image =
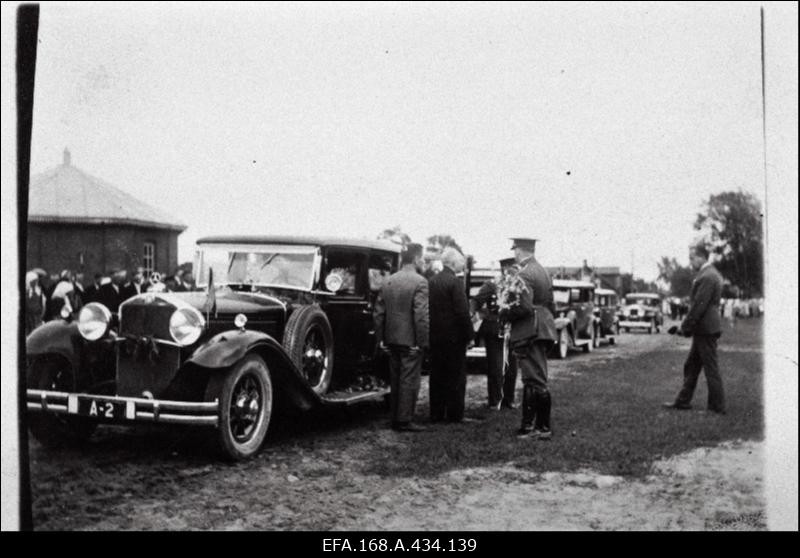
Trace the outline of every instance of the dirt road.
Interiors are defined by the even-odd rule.
[[[588,456],[583,464],[557,471],[537,465],[537,444],[521,449],[512,435],[519,412],[487,412],[479,409],[485,400],[485,377],[471,374],[468,384],[468,406],[474,416],[483,416],[481,440],[497,440],[498,448],[475,459],[442,441],[443,455],[430,455],[438,444],[420,445],[418,435],[469,440],[474,424],[448,426],[449,431],[401,435],[388,429],[387,416],[379,405],[369,405],[346,412],[309,414],[298,421],[279,421],[272,426],[268,446],[252,461],[230,465],[209,458],[203,443],[205,432],[190,429],[143,427],[101,427],[88,446],[79,449],[47,450],[31,439],[33,509],[36,530],[158,529],[273,530],[538,530],[765,529],[762,477],[763,441],[732,439],[712,446],[699,441],[693,449],[672,455],[655,456],[645,474],[616,473]],[[573,382],[627,365],[634,368],[659,366],[650,355],[666,355],[671,367],[666,373],[677,375],[689,341],[663,334],[623,334],[617,347],[604,346],[591,354],[573,354],[565,361],[550,361],[553,391],[563,390]],[[592,433],[559,430],[559,412],[553,412],[556,437],[545,450],[554,453]],[[758,343],[741,344],[735,339],[721,345],[722,357],[761,351]],[[425,470],[415,474],[412,457],[406,468],[398,469],[398,456],[414,456],[416,452],[428,452]],[[427,382],[423,381],[419,413],[426,414]],[[680,420],[667,415],[657,420]]]

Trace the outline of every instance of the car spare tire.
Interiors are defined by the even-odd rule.
[[[324,394],[330,386],[334,362],[333,335],[331,327],[326,315],[318,305],[309,305],[299,307],[291,314],[287,322],[283,338],[283,346],[287,353],[302,373],[312,390],[319,395]]]

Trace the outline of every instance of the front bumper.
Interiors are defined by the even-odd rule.
[[[110,416],[101,411],[95,417],[100,420],[106,418],[114,420],[163,423],[218,426],[218,414],[219,404],[218,400],[211,402],[191,402],[99,395],[27,389],[27,410],[34,412],[57,413],[91,418],[95,416],[79,413],[81,402],[93,402],[100,405],[105,403],[110,404],[112,409],[124,407],[124,412]]]
[[[646,329],[652,327],[654,321],[651,317],[640,321],[636,321],[624,320],[619,321],[619,327],[624,328],[641,328]]]

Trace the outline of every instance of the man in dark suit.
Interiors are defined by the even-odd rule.
[[[374,315],[376,341],[379,347],[388,347],[390,355],[391,414],[392,428],[397,431],[418,432],[426,429],[412,422],[414,415],[420,384],[421,371],[424,351],[429,348],[429,302],[428,283],[420,274],[423,264],[422,245],[409,243],[401,255],[402,268],[384,281],[376,300]]]
[[[522,376],[523,386],[522,423],[517,435],[521,438],[531,437],[547,441],[553,436],[550,426],[551,398],[548,386],[547,360],[546,355],[556,338],[552,284],[548,273],[534,257],[536,239],[524,238],[514,238],[512,247],[520,270],[517,276],[527,288],[519,296],[519,302],[508,308],[501,309],[501,318],[511,322],[510,346],[514,353]]]
[[[692,285],[688,312],[680,327],[681,333],[687,337],[692,337],[692,344],[684,366],[684,380],[683,385],[674,402],[666,403],[666,407],[674,409],[691,409],[691,402],[700,372],[704,368],[708,387],[708,411],[725,415],[726,409],[723,385],[719,370],[717,356],[717,345],[721,332],[721,323],[719,307],[723,284],[722,276],[708,260],[709,252],[705,246],[699,245],[692,248],[690,252],[690,263],[698,273]]]
[[[473,333],[464,282],[455,275],[464,269],[465,260],[463,255],[454,248],[448,247],[442,253],[443,270],[429,279],[430,305],[430,324],[431,370],[429,381],[430,407],[430,417],[432,422],[446,421],[453,422],[461,422],[464,418],[466,383],[466,349]]]
[[[122,290],[126,281],[127,271],[117,269],[112,271],[111,282],[105,284],[100,287],[98,294],[97,302],[99,302],[106,306],[111,313],[118,313],[119,305],[128,297],[125,297],[126,293]]]
[[[508,359],[504,359],[504,325],[500,323],[498,306],[497,301],[499,284],[507,273],[517,273],[514,265],[516,261],[514,257],[500,259],[501,277],[485,281],[476,295],[472,298],[473,310],[479,313],[482,320],[476,336],[483,340],[486,352],[486,359],[488,406],[489,410],[510,409],[516,409],[514,402],[517,373],[516,363],[512,354],[507,355]]]
[[[102,274],[98,273],[95,273],[94,278],[94,282],[85,289],[84,296],[84,301],[86,304],[98,301],[99,291],[101,286]]]

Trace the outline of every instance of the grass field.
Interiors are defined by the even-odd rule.
[[[588,467],[605,474],[622,475],[645,475],[653,461],[702,446],[711,446],[726,440],[762,440],[764,431],[762,390],[763,362],[760,320],[740,320],[732,332],[728,324],[720,343],[720,364],[727,398],[728,415],[722,416],[705,413],[706,394],[705,377],[701,376],[691,411],[674,411],[660,408],[662,403],[673,399],[681,383],[683,366],[690,340],[662,334],[654,350],[599,362],[577,355],[562,363],[551,363],[553,407],[552,424],[555,435],[551,442],[520,441],[512,435],[520,419],[519,410],[487,414],[485,422],[449,426],[414,437],[408,444],[380,449],[370,466],[369,471],[383,475],[433,475],[455,468],[489,466],[513,461],[519,467],[534,471],[570,471]],[[469,390],[473,400],[481,401],[483,384],[479,382]],[[632,334],[621,338],[622,345],[637,341]],[[423,415],[428,411],[424,406],[418,411]]]

